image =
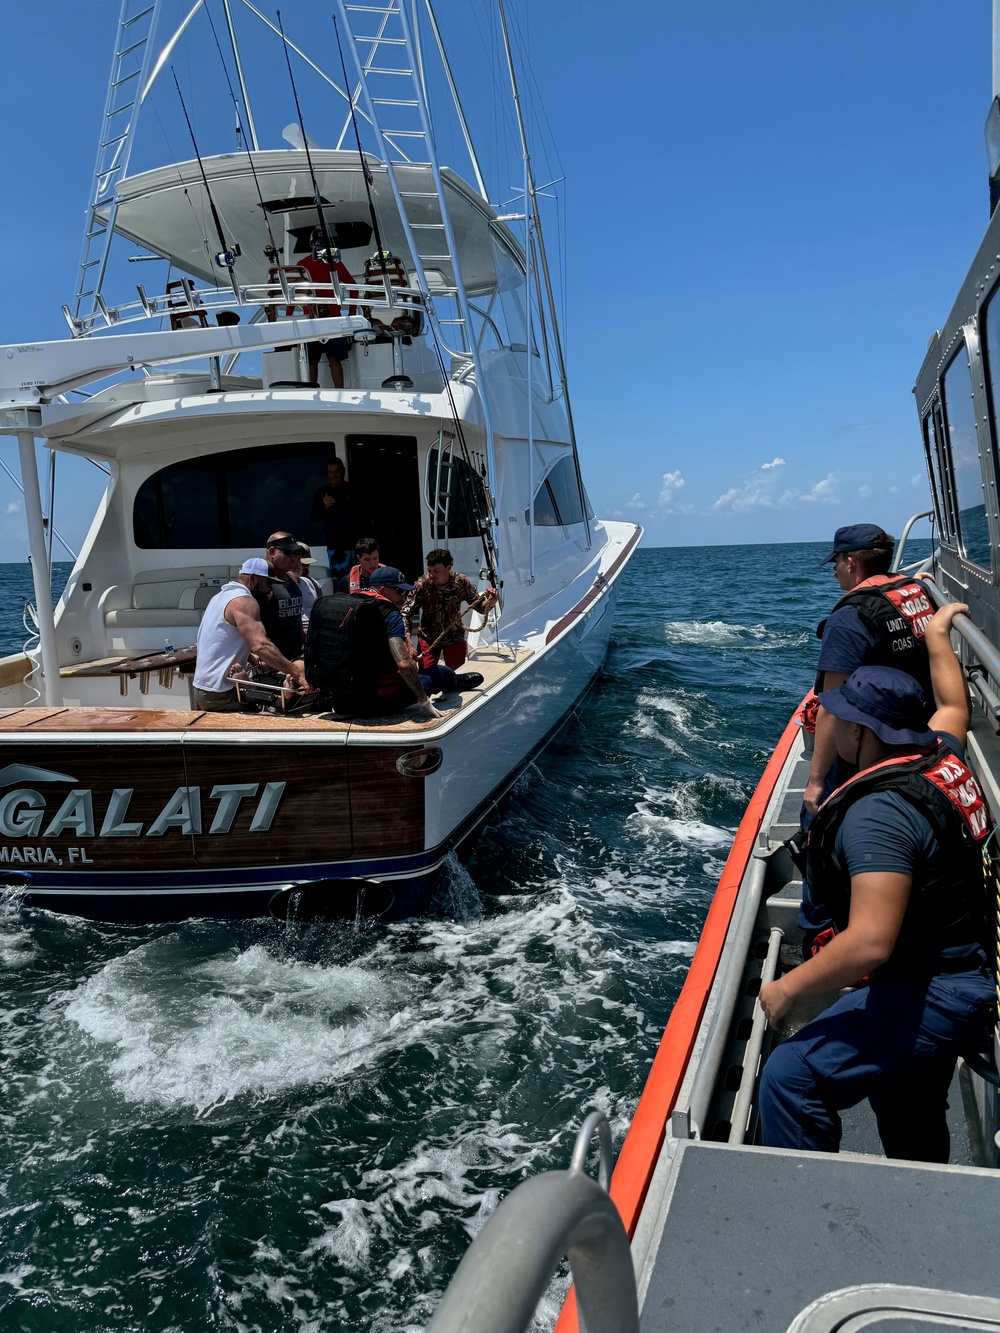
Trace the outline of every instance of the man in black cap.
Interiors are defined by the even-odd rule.
[[[265,558],[277,577],[271,587],[272,594],[262,609],[262,617],[267,634],[287,658],[294,660],[301,656],[303,637],[303,594],[294,572],[301,569],[302,544],[287,532],[279,531],[269,537],[265,550]]]
[[[919,681],[929,705],[932,698],[926,648],[923,642],[924,628],[934,612],[925,587],[911,578],[889,575],[895,540],[875,524],[853,524],[836,530],[832,551],[822,563],[832,563],[835,576],[844,594],[818,630],[822,640],[815,693],[838,688],[861,665],[887,665],[904,671]],[[823,799],[851,773],[838,764],[832,719],[820,707],[817,713],[815,740],[804,798],[806,820],[815,813]]]
[[[760,989],[760,1001],[771,1027],[777,1027],[796,1000],[857,987],[773,1050],[763,1070],[759,1104],[765,1145],[837,1152],[841,1133],[839,1112],[868,1098],[875,1113],[886,1156],[939,1163],[948,1161],[947,1094],[959,1050],[979,1048],[986,1038],[995,1007],[983,855],[991,823],[984,797],[963,756],[971,716],[965,679],[948,637],[954,615],[969,608],[954,603],[939,611],[925,628],[936,708],[927,725],[921,689],[910,676],[889,667],[860,667],[841,688],[824,692],[820,700],[834,723],[838,753],[862,770],[826,801],[808,829],[807,868],[815,900],[835,924],[831,940],[812,958]]]
[[[430,700],[430,694],[476,689],[484,681],[481,673],[456,674],[450,667],[437,665],[419,670],[407,645],[405,628],[399,608],[412,587],[396,567],[380,566],[371,573],[368,588],[355,595],[338,593],[319,599],[314,605],[304,651],[305,674],[311,685],[325,693],[336,712],[368,717],[394,714],[416,704],[423,718],[433,719],[441,716]]]

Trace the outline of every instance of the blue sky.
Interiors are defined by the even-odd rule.
[[[538,149],[536,177],[566,176],[547,222],[552,240],[565,222],[565,328],[572,398],[585,477],[598,513],[638,519],[653,545],[818,540],[846,521],[872,520],[895,530],[928,500],[911,388],[929,335],[942,324],[987,222],[988,192],[982,128],[990,99],[990,0],[707,0],[610,6],[585,0],[507,0],[532,57],[526,92]],[[4,14],[7,59],[0,95],[6,169],[0,239],[6,257],[0,343],[65,336],[59,305],[72,299],[119,0],[39,0]],[[494,27],[464,0],[437,0],[436,7],[497,199],[508,199],[514,171],[498,165],[500,87],[482,74]],[[78,546],[100,493],[100,476],[85,461],[61,459],[56,524]],[[294,113],[282,67],[255,108],[261,140],[274,147]],[[22,559],[27,547],[18,493],[0,473],[0,528],[5,559]],[[213,140],[211,82],[195,79],[192,94],[203,153],[233,145]],[[282,16],[291,35],[301,38],[304,0],[287,0]],[[312,87],[301,74],[308,130],[328,142],[310,115]],[[14,441],[0,438],[0,457],[17,471]],[[192,69],[178,57],[182,83]]]

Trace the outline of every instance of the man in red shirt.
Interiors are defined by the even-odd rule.
[[[322,303],[303,305],[303,313],[310,318],[340,317],[341,306],[333,300],[335,294],[333,288],[320,286],[331,282],[330,266],[326,259],[316,256],[325,253],[325,242],[321,231],[317,227],[312,234],[313,252],[303,257],[296,257],[295,263],[306,271],[315,284],[315,295]],[[342,363],[349,355],[351,340],[347,338],[332,338],[306,344],[310,380],[314,385],[318,384],[318,372],[321,355],[327,357],[334,386],[340,389],[344,388],[344,376]],[[352,284],[356,281],[341,260],[339,250],[332,250],[333,264],[338,280],[342,283]],[[355,314],[355,306],[349,306],[347,314]],[[286,313],[292,314],[294,307],[290,307]]]

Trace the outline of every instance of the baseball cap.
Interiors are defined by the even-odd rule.
[[[293,537],[278,537],[267,543],[267,547],[279,550],[285,554],[292,555],[298,554],[303,544]]]
[[[369,587],[379,587],[388,586],[393,587],[400,591],[412,591],[413,585],[407,582],[399,569],[391,566],[379,566],[369,577]]]
[[[310,547],[306,544],[298,541],[297,546],[298,551],[300,554],[300,563],[306,565],[316,563],[316,558],[312,556]]]
[[[894,539],[886,533],[880,526],[872,524],[855,524],[839,528],[835,531],[833,550],[820,564],[832,562],[839,553],[869,550],[881,547],[890,550],[894,544]]]
[[[819,696],[821,706],[835,717],[867,727],[887,745],[912,745],[920,747],[935,744],[935,734],[926,726],[927,705],[922,688],[914,678],[895,668],[879,666],[861,666],[837,689],[823,691]]]
[[[269,578],[276,582],[284,581],[274,577],[272,569],[264,559],[259,557],[246,559],[240,569],[239,573]]]

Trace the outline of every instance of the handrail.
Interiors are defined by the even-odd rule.
[[[955,616],[952,627],[966,642],[972,649],[981,665],[985,668],[992,680],[1000,685],[1000,653],[985,635],[980,631],[966,614],[962,613]],[[949,604],[955,599],[950,598],[929,578],[926,584],[932,598],[939,607]]]
[[[569,1258],[581,1321],[589,1333],[638,1333],[638,1303],[628,1239],[619,1213],[605,1189],[583,1172],[582,1161],[595,1128],[610,1145],[610,1131],[602,1112],[589,1115],[580,1131],[569,1170],[548,1172],[523,1182],[503,1201],[465,1255],[427,1328],[427,1333],[524,1333],[557,1265],[564,1256]]]
[[[277,315],[286,304],[333,303],[407,312],[424,309],[423,295],[418,287],[393,287],[390,301],[383,283],[367,284],[362,281],[342,283],[331,277],[331,281],[287,283],[284,291],[276,279],[265,282],[240,285],[240,293],[244,304],[257,305],[265,309],[274,308]],[[184,280],[191,285],[186,290],[186,303],[171,304],[171,296],[165,293],[151,298],[139,287],[139,300],[97,310],[79,318],[74,317],[66,305],[62,309],[73,338],[90,335],[95,330],[172,315],[179,316],[200,311],[210,313],[238,306],[231,289],[217,287],[195,288],[189,279]]]
[[[759,1003],[754,1006],[751,1034],[744,1051],[742,1075],[731,1115],[731,1127],[728,1141],[732,1144],[743,1144],[745,1140],[758,1070],[758,1064],[767,1030],[767,1019],[762,1007]],[[769,936],[768,949],[761,975],[761,986],[775,980],[780,957],[780,947],[784,939],[784,931],[778,927],[772,927]]]
[[[578,1134],[571,1159],[569,1171],[585,1171],[587,1154],[595,1131],[599,1133],[600,1158],[598,1178],[599,1183],[605,1190],[609,1189],[612,1166],[612,1142],[610,1126],[606,1116],[601,1111],[593,1111],[588,1115]]]
[[[902,570],[902,560],[905,547],[910,532],[915,523],[925,518],[930,518],[934,522],[934,510],[928,510],[912,515],[908,520],[896,547],[891,565],[890,572],[910,572]]]

